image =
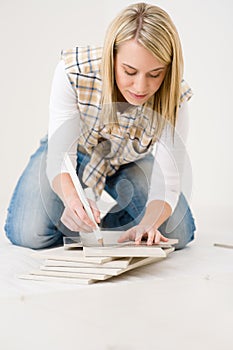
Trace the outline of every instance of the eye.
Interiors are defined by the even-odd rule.
[[[160,73],[156,75],[150,75],[151,78],[156,78],[160,76]]]
[[[132,76],[136,74],[136,72],[131,73],[125,70],[124,72],[126,73],[124,74],[128,74],[126,75]]]

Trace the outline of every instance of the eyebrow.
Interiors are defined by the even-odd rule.
[[[159,67],[154,69],[150,71],[149,72],[149,73],[164,69],[166,68],[164,67]],[[136,68],[129,65],[125,63],[123,63],[123,65],[128,67],[129,68],[136,70],[138,70]]]

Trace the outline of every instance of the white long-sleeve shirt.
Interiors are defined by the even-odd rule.
[[[77,140],[80,134],[80,127],[79,112],[77,108],[77,97],[71,85],[65,70],[65,63],[61,60],[56,67],[52,84],[49,109],[50,113],[48,135],[49,144],[47,162],[47,174],[51,185],[54,178],[60,173],[67,172],[66,168],[62,164],[62,153],[69,148],[69,154],[73,164],[76,168],[77,146]],[[175,209],[181,189],[182,170],[186,152],[185,143],[187,138],[188,124],[188,107],[185,100],[179,109],[174,138],[174,143],[171,135],[171,131],[168,126],[164,131],[160,139],[156,144],[155,157],[152,173],[148,202],[156,199],[165,201],[171,206],[172,212]]]

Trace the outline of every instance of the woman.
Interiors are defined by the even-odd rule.
[[[185,152],[184,140],[186,135],[187,101],[192,95],[191,90],[182,78],[183,70],[182,50],[178,34],[175,27],[167,13],[158,7],[142,3],[129,5],[116,17],[108,28],[103,49],[95,47],[78,47],[62,52],[62,58],[55,71],[50,100],[50,118],[48,136],[41,140],[41,146],[31,158],[17,185],[10,204],[5,229],[8,237],[12,243],[36,249],[49,247],[61,244],[63,235],[70,235],[74,232],[91,232],[95,226],[86,214],[63,163],[64,154],[68,152],[83,186],[92,188],[97,200],[105,189],[118,203],[100,221],[100,213],[94,201],[89,200],[96,221],[104,229],[125,230],[118,242],[130,239],[138,244],[145,238],[148,245],[172,238],[180,239],[175,249],[181,249],[194,238],[195,225],[186,199],[181,190],[182,166],[184,162]],[[156,145],[155,159],[152,151]]]

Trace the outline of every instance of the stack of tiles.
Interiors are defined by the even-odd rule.
[[[104,247],[99,247],[94,245],[95,239],[91,234],[85,235],[82,239],[83,248],[79,248],[80,244],[67,243],[62,247],[50,249],[34,253],[33,255],[43,260],[43,264],[36,270],[32,271],[28,274],[19,276],[20,278],[25,279],[48,281],[53,281],[65,283],[88,284],[94,283],[98,281],[103,281],[122,274],[133,269],[163,260],[175,249],[171,246],[177,243],[177,240],[169,240],[168,242],[157,245],[147,246],[146,244],[136,245],[132,242],[128,242],[121,244],[117,243],[117,239],[122,232],[112,231],[106,231],[104,234]]]

